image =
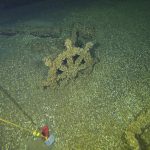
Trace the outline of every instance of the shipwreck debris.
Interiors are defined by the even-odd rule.
[[[73,45],[71,40],[70,39],[66,39],[65,44],[66,50],[61,53],[60,53],[53,61],[51,57],[45,57],[43,60],[45,64],[45,65],[49,67],[48,77],[43,86],[46,87],[50,86],[55,87],[63,80],[69,81],[71,79],[75,79],[73,78],[77,77],[78,73],[83,70],[92,70],[92,69],[94,62],[90,52],[90,50],[93,46],[93,43],[91,42],[86,43],[85,47],[84,48],[76,47]]]

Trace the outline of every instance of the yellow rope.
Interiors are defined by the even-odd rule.
[[[35,136],[39,137],[43,137],[43,135],[41,135],[38,131],[34,130],[34,131],[24,128],[16,124],[4,119],[0,118],[0,122],[1,121],[5,123],[9,124],[13,126],[21,129],[22,130],[29,132]]]

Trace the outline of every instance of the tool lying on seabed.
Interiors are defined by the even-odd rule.
[[[11,125],[20,129],[27,132],[30,132],[33,136],[40,137],[43,139],[44,139],[44,143],[48,146],[52,145],[55,141],[55,138],[53,134],[49,134],[49,129],[47,125],[43,126],[40,131],[40,132],[37,130],[33,130],[27,129],[16,124],[4,119],[0,118],[0,122],[1,121],[7,124]],[[0,91],[2,91],[17,107],[31,122],[34,126],[36,125],[30,116],[30,115],[27,114],[17,102],[9,93],[6,89],[2,88],[4,87],[0,85]]]
[[[54,135],[49,133],[49,129],[47,125],[43,126],[40,131],[40,132],[36,130],[33,131],[20,126],[7,120],[0,118],[0,122],[1,121],[8,124],[18,128],[27,132],[30,132],[33,136],[37,137],[41,137],[44,141],[44,142],[47,146],[51,146],[55,141],[55,139]]]

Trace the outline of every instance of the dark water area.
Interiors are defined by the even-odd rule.
[[[107,149],[124,150],[130,149],[137,150],[150,150],[150,44],[150,1],[148,0],[93,0],[32,0],[1,0],[0,3],[0,149],[21,150],[45,150],[49,149],[56,150],[109,150]],[[32,135],[35,130],[39,132],[44,125],[48,125],[50,133],[55,136],[55,142],[49,146],[45,144],[43,139]],[[52,72],[56,69],[56,74]]]

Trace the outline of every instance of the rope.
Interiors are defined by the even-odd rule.
[[[43,136],[41,133],[36,130],[30,130],[22,127],[16,124],[4,119],[0,118],[0,122],[1,121],[7,124],[11,125],[27,132],[29,132],[34,136],[39,137],[43,137],[41,138],[47,139],[47,137]],[[16,101],[8,92],[6,89],[4,89],[0,84],[0,91],[2,91],[13,103],[17,106],[20,111],[22,111],[23,114],[30,120],[33,125],[36,125],[32,119],[22,108]]]
[[[14,104],[14,106],[15,104],[17,108],[30,120],[33,125],[36,125],[34,121],[32,120],[31,116],[26,113],[22,108],[16,101],[8,92],[6,89],[4,89],[0,84],[0,91],[2,91]]]
[[[41,133],[40,133],[35,130],[33,130],[33,131],[26,128],[24,128],[16,124],[4,119],[0,118],[0,122],[1,121],[5,123],[13,126],[22,130],[29,132],[34,136],[40,137],[44,137],[45,138],[42,134],[41,136]]]

